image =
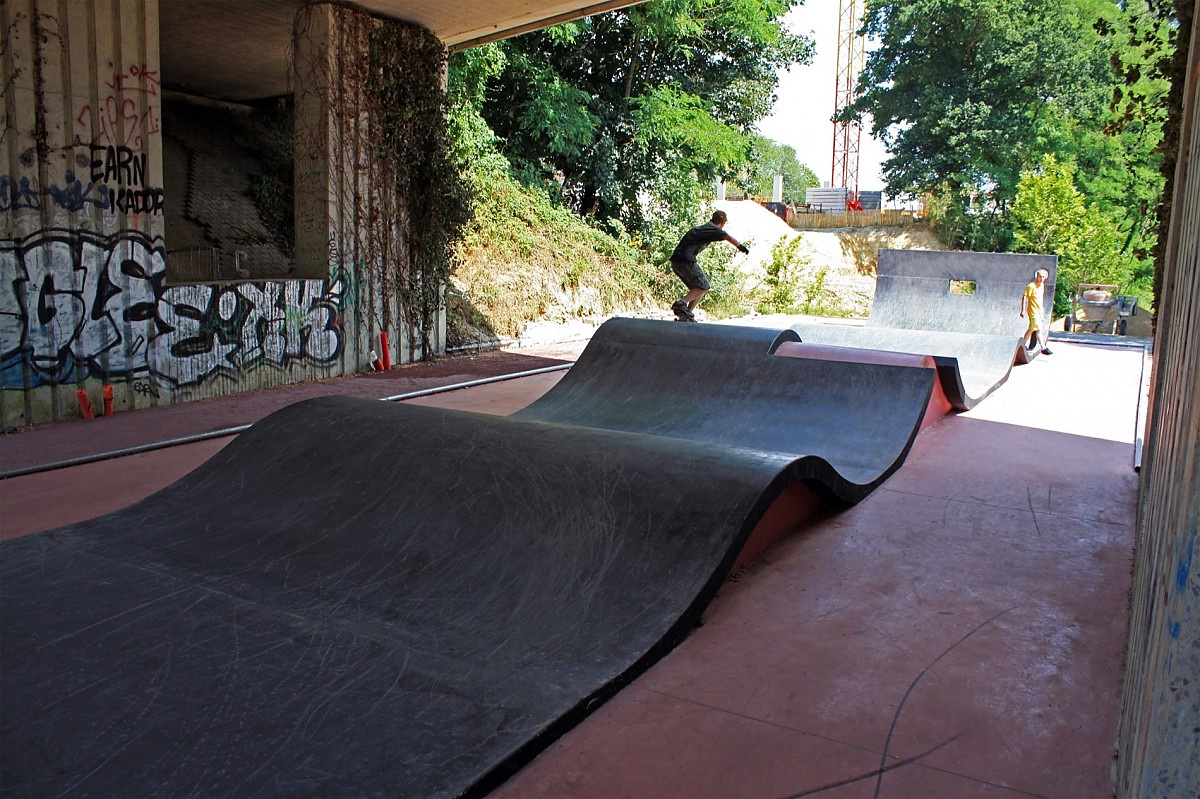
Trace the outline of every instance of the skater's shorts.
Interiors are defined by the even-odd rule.
[[[671,261],[671,266],[673,271],[689,289],[710,290],[710,284],[705,274],[695,261]]]

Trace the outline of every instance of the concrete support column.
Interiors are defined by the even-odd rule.
[[[158,20],[158,0],[73,0],[5,0],[0,3],[0,132],[0,355],[0,428],[80,415],[79,391],[98,402],[105,385],[120,409],[153,402],[133,390],[133,383],[150,370],[148,343],[155,335],[155,288],[163,274],[163,187]]]
[[[421,337],[404,305],[399,266],[407,262],[410,223],[402,199],[396,196],[394,166],[379,154],[372,136],[374,122],[368,95],[371,32],[392,23],[340,4],[323,3],[306,6],[297,13],[294,24],[296,262],[299,276],[343,282],[344,309],[348,369],[364,368],[371,349],[382,353],[381,333],[387,335],[391,362],[402,363],[421,358]],[[436,352],[444,351],[444,312],[435,320],[429,337]]]
[[[394,330],[401,311],[395,289],[386,278],[381,265],[394,262],[401,244],[396,198],[386,165],[373,158],[365,89],[371,28],[379,21],[344,5],[320,4],[303,7],[296,15],[293,32],[295,104],[295,188],[296,272],[302,277],[325,278],[341,286],[348,372],[366,368],[367,354],[380,348],[380,335]],[[389,336],[390,360],[399,363],[410,359],[410,353],[396,351],[395,335]]]
[[[335,171],[330,159],[339,130],[331,119],[330,94],[332,84],[336,82],[334,48],[334,12],[331,6],[309,6],[298,13],[293,34],[294,56],[294,196],[296,273],[309,277],[327,277],[329,269],[335,265],[335,242],[331,235],[337,215]]]

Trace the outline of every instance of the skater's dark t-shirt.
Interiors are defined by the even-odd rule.
[[[699,253],[713,243],[727,238],[728,234],[721,228],[711,222],[692,228],[684,235],[670,257],[670,261],[687,262],[695,262]]]

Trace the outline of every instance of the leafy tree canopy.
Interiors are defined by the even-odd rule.
[[[804,203],[806,188],[819,186],[820,182],[815,173],[807,166],[801,163],[794,148],[756,134],[751,137],[749,156],[744,168],[734,179],[734,183],[747,194],[758,199],[767,199],[773,195],[775,175],[783,176],[783,200],[788,203]]]
[[[1102,111],[1110,81],[1105,51],[1099,47],[1092,0],[881,0],[867,4],[862,30],[880,43],[868,54],[860,84],[864,88],[845,116],[872,115],[873,134],[884,142],[890,155],[882,166],[888,190],[893,195],[923,193],[944,185],[990,189],[1001,204],[1011,199],[1022,168],[1040,157],[1049,131],[1067,124],[1066,120],[1096,120]]]
[[[800,0],[652,0],[646,3],[507,40],[500,45],[507,66],[489,81],[483,114],[516,171],[530,181],[548,181],[562,186],[575,210],[640,231],[654,224],[648,217],[656,192],[664,191],[683,202],[691,200],[687,215],[694,213],[695,184],[739,169],[750,157],[752,125],[771,110],[780,67],[811,60],[812,41],[786,31],[781,18]]]
[[[1077,181],[1090,202],[1109,214],[1122,232],[1121,252],[1140,261],[1140,272],[1148,275],[1157,232],[1156,212],[1166,184],[1162,171],[1164,132],[1169,116],[1170,68],[1178,27],[1172,18],[1170,3],[1130,0],[1113,7],[1097,20],[1096,28],[1108,46],[1110,64],[1114,74],[1108,111],[1101,130],[1088,130],[1073,153],[1063,155],[1077,166]]]
[[[1074,166],[1060,162],[1053,156],[1047,156],[1037,168],[1025,171],[1020,179],[1012,211],[1014,226],[1014,250],[1022,252],[1051,253],[1059,256],[1055,312],[1062,314],[1068,310],[1067,296],[1080,283],[1118,284],[1122,292],[1138,294],[1148,306],[1152,301],[1150,284],[1138,275],[1134,259],[1120,250],[1121,233],[1112,219],[1095,206],[1087,206],[1084,196],[1076,187]]]

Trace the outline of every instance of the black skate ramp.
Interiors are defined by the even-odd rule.
[[[681,439],[825,461],[833,470],[813,483],[840,504],[856,503],[897,467],[919,428],[920,417],[933,389],[932,377],[920,368],[796,358],[785,363],[770,354],[782,341],[797,341],[794,332],[746,327],[616,318],[599,328],[574,366],[549,392],[513,417]],[[922,408],[911,405],[919,396]]]
[[[805,343],[798,341],[780,341],[773,348],[773,354],[787,357],[859,362],[882,363],[936,370],[940,369],[934,357],[927,355],[918,355],[880,350]],[[943,391],[940,378],[934,382],[933,390],[920,426],[922,430],[938,421],[955,406]]]
[[[970,410],[1006,381],[1022,347],[1019,338],[1006,336],[840,325],[825,325],[818,323],[798,323],[791,328],[806,343],[933,356],[935,360],[942,391],[956,410]]]
[[[301,402],[262,420],[189,476],[135,505],[96,520],[0,544],[0,791],[10,796],[316,796],[443,797],[483,795],[683,639],[714,594],[759,518],[783,490],[801,480],[841,504],[860,499],[901,464],[915,436],[934,383],[930,369],[774,357],[766,353],[778,332],[617,319],[605,325],[561,385],[515,419],[341,397]]]
[[[1024,289],[1039,268],[1050,273],[1043,290],[1047,311],[1053,303],[1058,258],[1046,255],[910,250],[879,250],[876,290],[869,317],[864,327],[799,323],[791,327],[805,343],[863,348],[935,356],[943,391],[957,410],[970,410],[1006,381],[1014,363],[1026,363],[1039,353],[1025,347],[1026,320],[1019,313]]]

